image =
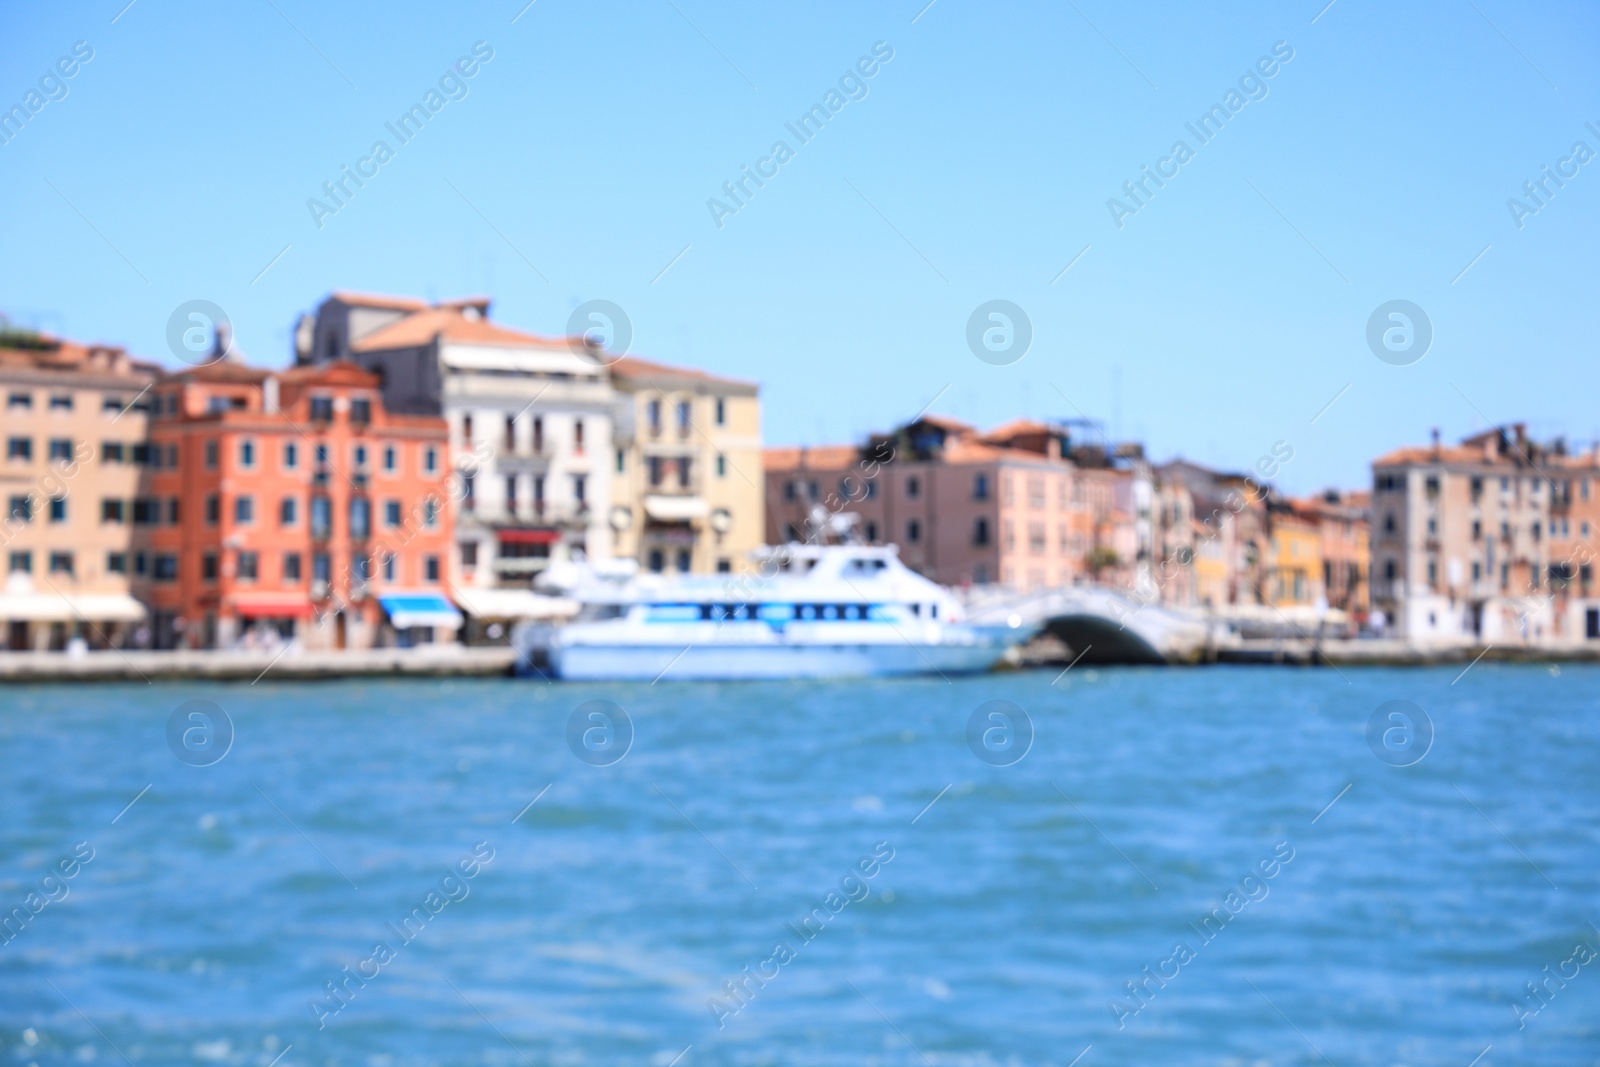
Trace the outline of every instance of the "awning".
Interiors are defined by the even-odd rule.
[[[565,618],[576,614],[580,604],[570,598],[541,595],[526,589],[479,589],[452,587],[455,603],[467,614],[478,619],[501,620],[550,618]]]
[[[659,521],[670,521],[681,522],[704,517],[709,513],[709,506],[703,498],[695,496],[677,496],[647,495],[644,500],[644,508],[648,516]]]
[[[379,601],[396,629],[406,629],[417,626],[454,628],[462,625],[463,617],[445,597],[437,593],[398,593],[378,596]]]
[[[499,542],[513,544],[552,544],[560,541],[561,535],[558,530],[548,529],[504,529],[497,531],[496,536]]]
[[[0,619],[19,621],[63,621],[86,620],[90,622],[136,622],[146,618],[146,608],[127,594],[78,594],[72,595],[33,593],[18,594],[0,594]]]
[[[311,614],[312,606],[305,593],[261,593],[238,595],[232,598],[233,609],[240,617],[249,619],[268,618],[305,618]]]

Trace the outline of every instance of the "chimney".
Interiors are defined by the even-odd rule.
[[[1441,441],[1439,428],[1435,427],[1431,431],[1432,451],[1434,460],[1439,460],[1441,453]]]
[[[279,379],[274,375],[269,375],[263,382],[262,391],[264,412],[277,412],[279,408]]]

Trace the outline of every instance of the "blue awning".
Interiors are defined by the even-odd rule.
[[[406,629],[418,626],[455,628],[462,624],[463,616],[443,595],[436,593],[397,593],[378,596],[379,601],[396,629]]]

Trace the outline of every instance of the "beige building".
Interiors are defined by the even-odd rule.
[[[91,649],[132,645],[146,611],[129,593],[133,525],[156,519],[139,508],[138,491],[143,471],[157,460],[146,443],[148,388],[158,368],[131,358],[122,347],[81,344],[5,327],[0,329],[0,431],[5,451],[0,466],[0,498],[6,506],[0,522],[0,550],[6,567],[0,593],[1,647],[16,650],[62,649],[79,637]]]
[[[638,560],[642,569],[651,572],[740,573],[753,567],[748,555],[764,543],[765,529],[759,388],[754,384],[626,356],[610,366],[611,382],[616,394],[611,504],[607,518],[614,538],[614,555]]]
[[[1527,437],[1524,424],[1512,424],[1467,437],[1457,446],[1405,447],[1373,461],[1371,598],[1402,636],[1412,641],[1550,642],[1600,639],[1600,606],[1592,582],[1592,534],[1600,515],[1594,488],[1600,481],[1595,455],[1569,455],[1562,441],[1541,444]]]

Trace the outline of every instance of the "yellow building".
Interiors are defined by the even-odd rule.
[[[736,573],[752,569],[749,553],[763,543],[765,528],[759,390],[756,384],[628,357],[609,368],[619,402],[614,425],[615,462],[609,522],[614,535],[614,556],[638,559],[642,570],[653,572]]]
[[[175,519],[178,502],[149,499],[139,491],[144,470],[168,459],[145,443],[149,387],[157,368],[133,359],[120,347],[76,343],[0,325],[0,407],[4,454],[0,462],[0,556],[5,568],[0,594],[0,646],[14,651],[60,649],[77,638],[90,648],[129,646],[146,611],[129,593],[129,579],[147,564],[132,548],[132,525],[167,522],[169,507]]]
[[[1288,507],[1274,508],[1270,511],[1271,534],[1269,567],[1266,592],[1272,605],[1278,607],[1325,607],[1321,530],[1315,518]]]

